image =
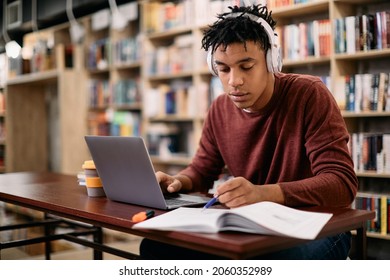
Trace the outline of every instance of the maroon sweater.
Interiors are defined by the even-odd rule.
[[[285,204],[289,206],[318,205],[328,205],[341,207],[349,206],[357,192],[357,180],[347,145],[349,135],[339,109],[332,95],[319,78],[306,75],[278,74],[275,78],[275,88],[271,100],[261,112],[248,113],[236,107],[226,95],[222,95],[216,99],[210,107],[208,115],[205,121],[199,147],[190,165],[180,173],[190,177],[196,190],[208,190],[221,173],[225,164],[233,177],[242,176],[257,185],[279,183],[285,197]]]

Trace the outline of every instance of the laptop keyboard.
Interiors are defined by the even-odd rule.
[[[168,206],[174,206],[183,205],[187,205],[193,203],[194,203],[194,201],[186,200],[173,197],[169,196],[165,196],[165,200]]]

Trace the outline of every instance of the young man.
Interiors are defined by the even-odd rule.
[[[216,99],[211,106],[205,121],[199,147],[190,165],[177,175],[173,176],[160,172],[155,173],[162,188],[169,192],[190,191],[204,191],[211,187],[226,165],[233,178],[220,185],[216,191],[219,202],[230,208],[263,201],[271,201],[293,207],[316,205],[340,207],[349,207],[355,197],[357,189],[357,180],[347,145],[349,136],[339,109],[332,95],[319,78],[307,75],[285,74],[279,72],[280,66],[279,52],[275,44],[275,35],[273,31],[275,23],[266,7],[255,5],[251,7],[232,7],[231,12],[220,15],[218,20],[205,31],[202,46],[209,54],[210,69],[221,79],[225,93]],[[320,240],[309,242],[304,245],[272,254],[258,257],[268,259],[345,259],[349,253],[351,238],[349,232]],[[178,259],[215,258],[212,256],[144,239],[140,247],[141,255],[145,258],[161,259],[165,258]]]

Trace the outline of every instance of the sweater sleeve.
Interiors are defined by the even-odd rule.
[[[204,123],[198,148],[194,157],[190,165],[180,172],[180,174],[185,175],[191,179],[193,186],[193,191],[197,191],[206,192],[213,187],[214,181],[218,179],[219,176],[222,172],[225,164],[219,151],[213,128],[213,121],[211,121],[216,103],[213,103],[210,108]]]
[[[319,80],[316,85],[312,87],[311,92],[304,107],[304,124],[305,130],[304,137],[306,153],[311,165],[313,177],[291,182],[279,182],[285,197],[285,204],[290,206],[309,205],[324,205],[340,207],[348,207],[352,203],[357,191],[357,178],[353,168],[353,163],[348,148],[349,135],[337,104],[328,89]]]

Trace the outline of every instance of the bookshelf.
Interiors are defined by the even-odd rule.
[[[163,1],[144,1],[141,6],[144,17],[142,23],[145,34],[145,66],[143,70],[145,99],[143,112],[145,121],[145,136],[148,140],[149,148],[152,152],[155,168],[173,174],[189,164],[199,141],[204,118],[210,103],[210,85],[211,77],[206,64],[206,54],[201,48],[202,31],[207,24],[212,22],[215,14],[223,12],[223,6],[221,1],[196,1],[188,0],[171,3],[167,3]],[[156,14],[164,15],[157,20]]]
[[[383,81],[388,80],[389,72],[390,50],[389,45],[372,44],[368,47],[359,45],[355,38],[363,35],[355,35],[354,29],[359,19],[367,15],[373,15],[374,21],[379,20],[384,28],[390,25],[389,18],[384,17],[384,21],[380,21],[380,13],[384,11],[390,11],[390,3],[386,1],[368,1],[331,0],[327,1],[310,1],[300,4],[277,7],[273,8],[273,15],[278,22],[279,34],[282,34],[281,42],[284,49],[284,72],[292,72],[313,74],[323,77],[339,105],[351,136],[351,153],[354,160],[356,172],[359,179],[359,192],[354,207],[371,209],[377,211],[378,216],[373,224],[368,225],[368,236],[377,239],[389,240],[390,232],[385,218],[380,213],[388,210],[390,201],[390,176],[389,161],[383,158],[390,153],[390,148],[386,148],[384,136],[390,134],[390,109],[384,104],[378,106],[377,101],[366,102],[364,97],[358,97],[365,92],[375,96],[380,90],[379,82],[384,76]],[[327,29],[326,34],[330,39],[322,39],[319,30],[317,39],[322,45],[327,44],[328,49],[323,55],[316,52],[298,50],[294,57],[294,42],[283,33],[284,29],[298,34],[304,30],[302,23],[311,23],[328,19],[332,27]],[[355,23],[354,28],[346,30],[348,19]],[[379,27],[375,25],[377,29],[370,30],[375,41]],[[306,37],[301,43],[309,45]],[[369,158],[371,163],[363,162],[364,158]],[[381,91],[388,92],[388,84]],[[380,203],[381,196],[386,198]],[[388,227],[385,231],[381,226]],[[372,144],[362,144],[366,141]],[[362,89],[365,83],[367,88]],[[359,142],[355,139],[364,139]]]
[[[6,111],[6,88],[7,66],[7,58],[5,53],[1,54],[0,55],[0,173],[2,173],[6,172],[5,158],[6,140],[6,117],[5,119]]]
[[[0,86],[0,173],[4,173],[6,171],[5,162],[5,152],[6,142],[5,137],[6,139],[6,121],[5,116],[6,112],[5,110],[6,94],[3,86],[1,84]]]
[[[87,28],[87,37],[84,43],[87,60],[86,64],[88,79],[88,134],[101,135],[138,136],[142,134],[142,118],[141,73],[142,65],[141,61],[142,49],[142,43],[140,33],[139,18],[129,21],[128,25],[122,29],[114,29],[109,24],[102,26],[97,30],[93,23],[96,20],[93,18],[100,13],[96,14],[86,18],[84,24]]]
[[[82,49],[78,46],[71,46],[67,25],[61,25],[51,29],[27,35],[25,39],[25,49],[34,48],[35,44],[50,37],[53,43],[53,47],[50,51],[50,57],[45,58],[41,57],[39,61],[51,60],[51,63],[45,62],[50,67],[37,68],[33,71],[32,62],[38,54],[33,52],[32,56],[23,63],[25,69],[20,69],[18,73],[9,73],[6,86],[7,92],[7,109],[6,113],[7,129],[6,141],[13,144],[6,146],[6,162],[7,172],[30,171],[44,171],[48,170],[71,174],[76,173],[88,152],[84,147],[83,138],[86,132],[85,120],[86,116],[86,99],[80,93],[85,85],[85,72],[82,66],[83,56]],[[68,47],[72,49],[71,66],[66,58],[69,54]]]
[[[142,24],[145,35],[145,65],[143,69],[144,85],[144,108],[143,112],[145,128],[145,135],[155,168],[173,173],[190,162],[191,155],[193,154],[196,141],[194,133],[202,124],[202,114],[198,114],[197,83],[200,79],[196,74],[196,52],[195,47],[199,37],[196,32],[198,28],[190,15],[192,1],[183,1],[176,3],[165,3],[161,1],[145,1],[141,6],[144,16]],[[175,13],[181,9],[182,13]],[[207,94],[206,88],[203,95]]]

